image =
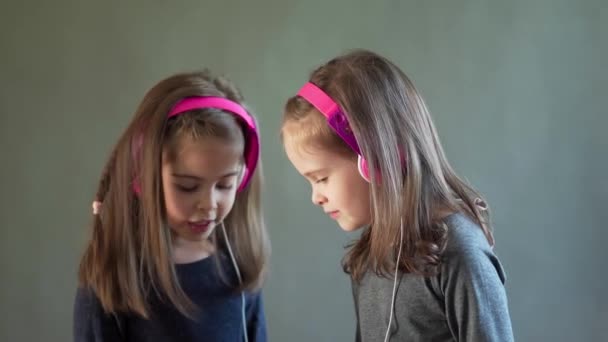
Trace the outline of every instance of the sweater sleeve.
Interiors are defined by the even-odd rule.
[[[454,248],[445,255],[445,261],[442,267],[442,274],[441,285],[445,300],[445,308],[447,323],[456,341],[514,341],[506,293],[504,286],[506,276],[498,259],[489,246],[482,241],[473,239],[471,240],[457,241]]]
[[[266,342],[267,340],[266,322],[263,301],[262,292],[260,291],[245,295],[247,299],[246,312],[248,342]]]
[[[73,314],[73,340],[76,342],[94,342],[117,341],[123,341],[120,328],[121,324],[120,318],[116,315],[105,313],[98,299],[92,290],[83,288],[78,288],[75,300]]]

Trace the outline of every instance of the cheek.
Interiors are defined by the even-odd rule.
[[[364,215],[369,212],[370,204],[370,199],[369,184],[361,178],[353,178],[348,183],[344,185],[343,200],[347,202],[350,207],[357,212],[353,214]]]
[[[233,206],[236,198],[236,192],[235,190],[233,191],[228,192],[230,193],[221,194],[219,198],[218,204],[218,208],[222,211],[221,215],[224,217],[229,213]]]
[[[165,189],[164,195],[165,203],[165,208],[168,215],[170,219],[183,219],[189,217],[192,210],[193,204],[192,196],[182,193],[175,189]]]

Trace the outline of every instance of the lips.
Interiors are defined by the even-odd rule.
[[[328,215],[333,219],[336,219],[339,215],[339,211],[337,210],[333,211],[329,211],[325,213]]]
[[[198,220],[200,221],[193,222],[189,222],[188,225],[192,232],[197,233],[204,233],[208,231],[212,226],[213,221],[215,220]]]

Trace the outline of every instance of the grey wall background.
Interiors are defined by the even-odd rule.
[[[338,266],[345,243],[354,237],[346,235],[309,202],[309,187],[289,165],[277,138],[283,101],[296,92],[314,66],[347,49],[361,47],[376,50],[397,62],[414,80],[429,103],[450,158],[456,169],[487,195],[494,210],[497,251],[508,272],[508,289],[515,334],[518,341],[608,341],[608,303],[606,288],[608,175],[606,94],[608,89],[608,6],[605,1],[526,0],[504,1],[323,1],[319,0],[297,1],[24,1],[8,0],[0,4],[0,144],[2,151],[0,174],[0,341],[66,341],[71,339],[71,314],[78,260],[86,237],[92,197],[104,159],[146,90],[156,82],[172,73],[206,67],[229,76],[239,85],[260,119],[264,146],[263,157],[267,181],[265,208],[273,244],[272,272],[265,289],[269,335],[272,341],[351,341],[354,335],[354,319],[349,281]]]

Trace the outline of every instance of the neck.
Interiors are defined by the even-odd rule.
[[[172,235],[172,252],[173,262],[177,264],[182,264],[195,262],[207,258],[215,252],[215,247],[208,239],[200,240],[190,240],[184,239],[174,234]]]

